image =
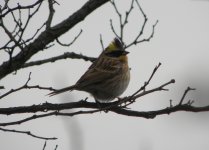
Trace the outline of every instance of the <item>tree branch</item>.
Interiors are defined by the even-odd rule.
[[[58,138],[54,137],[50,138],[39,136],[38,136],[34,134],[29,131],[21,131],[12,129],[8,129],[2,128],[0,126],[0,130],[5,132],[9,132],[18,133],[25,134],[35,138],[46,140],[55,140]]]
[[[185,97],[189,91],[194,90],[196,89],[194,88],[187,87],[187,88],[184,93],[179,103],[179,105],[182,105],[183,101],[185,98]]]
[[[55,11],[53,7],[54,1],[55,0],[48,0],[49,14],[48,18],[46,22],[46,27],[47,29],[51,27],[51,24],[54,14]]]
[[[64,54],[57,56],[42,60],[34,61],[26,63],[21,67],[24,68],[25,68],[37,65],[40,65],[48,63],[52,63],[56,61],[69,58],[74,59],[83,59],[85,61],[90,61],[92,62],[96,60],[97,59],[93,57],[89,57],[81,54],[77,54],[73,52],[65,52]]]
[[[145,13],[139,3],[138,0],[135,0],[136,3],[142,15],[143,15],[144,21],[138,35],[137,35],[133,41],[128,44],[127,44],[126,48],[128,48],[132,46],[133,45],[140,44],[138,43],[147,42],[149,41],[153,38],[154,34],[155,28],[158,22],[158,19],[156,22],[153,26],[152,28],[152,32],[149,37],[145,38],[141,40],[138,39],[143,35],[143,34],[145,27],[147,23],[148,19]]]
[[[120,114],[128,116],[141,117],[149,119],[149,118],[153,118],[159,115],[173,113],[179,111],[198,112],[209,111],[209,106],[199,107],[192,106],[192,102],[189,100],[187,103],[183,104],[182,103],[189,91],[194,90],[193,88],[188,87],[185,91],[179,103],[175,106],[169,105],[171,106],[163,109],[152,111],[142,111],[144,112],[127,109],[127,107],[141,97],[154,92],[161,91],[165,91],[169,90],[164,88],[173,83],[175,83],[175,80],[173,79],[157,87],[148,90],[146,89],[147,87],[150,83],[156,72],[162,64],[160,62],[153,70],[149,78],[148,79],[141,88],[135,92],[130,96],[125,97],[113,102],[107,103],[100,103],[100,105],[98,108],[98,104],[94,102],[87,102],[87,99],[76,102],[57,104],[48,103],[48,102],[39,105],[25,106],[14,107],[6,108],[0,108],[0,114],[3,115],[7,115],[27,113],[36,113],[40,112],[43,114],[36,114],[26,118],[19,120],[10,122],[0,123],[0,126],[6,126],[19,124],[36,119],[51,116],[71,116],[83,114],[90,114],[102,111],[108,112],[109,111]],[[62,112],[60,111],[66,110],[73,109],[71,110],[78,109],[82,109],[80,108],[89,109],[93,109],[91,110],[81,110],[75,111],[68,113]],[[25,87],[29,86],[27,85],[30,80],[30,73],[27,82],[21,87],[17,89],[27,86]]]
[[[54,91],[56,90],[51,87],[42,87],[38,85],[33,86],[29,86],[28,84],[31,79],[31,71],[26,82],[24,85],[18,88],[9,90],[9,91],[1,95],[0,94],[0,99],[1,99],[15,92],[19,91],[23,89],[38,89],[45,90]]]
[[[45,141],[44,145],[42,150],[45,150],[47,143],[47,141]]]
[[[7,11],[1,14],[0,15],[0,19],[4,17],[9,13],[14,12],[12,11],[23,9],[28,9],[36,7],[35,6],[40,4],[40,2],[41,4],[43,0],[39,0],[37,1],[33,4],[25,6],[22,6],[18,4],[18,6],[7,10]],[[8,6],[7,7],[8,9]]]
[[[103,42],[102,35],[100,33],[100,42],[103,52],[105,49]]]
[[[58,38],[56,38],[57,43],[61,45],[62,46],[67,46],[68,47],[72,45],[77,39],[81,34],[83,31],[82,29],[81,29],[77,36],[72,40],[73,41],[68,44],[64,44],[60,42]]]
[[[122,41],[125,46],[125,49],[137,44],[144,42],[148,42],[149,41],[153,38],[154,34],[155,28],[158,22],[158,19],[156,22],[153,26],[152,29],[152,31],[149,37],[145,38],[140,40],[141,35],[142,36],[145,29],[145,27],[147,23],[148,19],[145,13],[139,3],[138,0],[131,0],[130,8],[125,12],[124,22],[123,20],[123,16],[121,12],[118,9],[114,0],[113,0],[111,1],[110,1],[119,19],[119,29],[120,29],[119,33],[117,33],[114,26],[113,27],[113,22],[111,18],[110,21],[110,26],[112,31],[115,35],[118,38]],[[125,35],[124,34],[125,27],[128,23],[128,20],[131,13],[134,8],[134,6],[135,2],[137,6],[144,19],[144,20],[138,34],[136,36],[130,43],[125,45],[123,40]]]
[[[117,113],[118,114],[119,114],[123,115],[136,117],[140,117],[148,119],[152,119],[156,117],[157,116],[165,114],[169,114],[168,115],[172,113],[180,111],[193,112],[202,112],[209,111],[209,105],[207,106],[199,107],[193,106],[186,104],[182,104],[184,105],[178,105],[171,107],[169,107],[159,110],[143,112],[130,110],[124,109],[115,109],[110,111]]]
[[[112,20],[110,20],[110,22],[111,28],[114,34],[118,37],[120,37],[119,38],[123,43],[124,32],[124,28],[125,26],[128,22],[128,18],[130,14],[134,7],[133,8],[134,0],[131,1],[131,3],[130,7],[128,11],[126,11],[125,16],[125,18],[123,22],[122,15],[119,11],[114,0],[111,1],[110,1],[115,10],[116,14],[118,15],[120,27],[120,36],[118,36],[118,35],[115,30],[112,23]]]
[[[5,61],[0,67],[0,79],[4,78],[4,77],[12,72],[21,68],[24,64],[27,61],[35,54],[41,50],[43,50],[49,43],[54,41],[57,38],[72,28],[78,23],[85,19],[90,13],[104,4],[110,0],[89,0],[77,11],[68,18],[60,23],[44,31],[31,43],[23,48],[23,50],[13,57],[11,62],[9,61]]]
[[[125,109],[126,111],[127,106],[133,103],[138,98],[157,91],[166,90],[164,87],[175,82],[175,80],[169,80],[171,81],[165,83],[158,87],[148,90],[145,89],[150,82],[159,67],[160,67],[161,63],[159,63],[154,69],[152,73],[147,82],[138,90],[130,96],[122,98],[119,98],[119,100],[114,102],[108,103],[101,103],[99,109],[97,103],[87,102],[86,100],[88,99],[77,101],[79,102],[75,102],[60,104],[52,104],[47,102],[43,104],[38,105],[26,106],[15,107],[7,108],[0,108],[0,114],[9,115],[13,114],[28,113],[33,113],[42,112],[45,114],[35,115],[21,120],[5,123],[1,123],[0,126],[5,126],[18,124],[29,121],[34,119],[55,115],[68,116],[72,116],[81,114],[85,114],[94,113],[104,110],[105,112],[108,111],[112,111],[116,112],[119,109]],[[82,110],[69,113],[64,113],[59,111],[61,111],[67,109],[75,109],[79,108],[83,108],[94,109],[85,111]],[[30,73],[28,79],[26,82],[23,86],[15,90],[16,91],[26,87],[28,87],[28,85],[27,85],[30,80]],[[10,91],[5,94],[9,93],[9,94],[13,92]],[[49,111],[53,111],[48,113],[45,113]]]
[[[94,113],[99,112],[102,110],[99,108],[97,103],[89,102],[81,100],[82,101],[69,103],[57,104],[45,103],[41,105],[37,105],[21,107],[7,108],[0,108],[0,114],[6,114],[6,115],[22,113],[34,113],[40,111],[44,112],[53,110],[57,110],[52,112],[39,115],[34,115],[30,117],[20,120],[11,122],[1,123],[0,122],[0,126],[6,126],[19,124],[36,119],[51,116],[69,116],[71,117],[75,115],[86,114],[90,114]],[[117,106],[116,108],[115,104],[119,102],[111,102],[113,103],[101,104],[102,109],[103,108],[107,110],[104,112],[110,111],[119,114],[127,116],[140,117],[148,119],[152,119],[159,115],[168,114],[169,114],[180,111],[195,112],[202,112],[209,111],[209,105],[207,106],[200,107],[192,106],[188,104],[177,105],[172,107],[168,107],[163,109],[152,111],[136,111],[124,108]],[[60,112],[61,110],[68,109],[73,109],[76,108],[91,108],[96,110],[82,111],[82,110],[69,113],[64,113]]]

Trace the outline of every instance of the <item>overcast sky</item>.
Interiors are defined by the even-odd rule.
[[[131,108],[140,111],[145,110],[150,111],[164,108],[169,106],[169,100],[172,99],[174,105],[178,102],[187,86],[197,88],[197,90],[188,95],[187,99],[195,100],[194,105],[199,106],[208,105],[209,77],[209,1],[203,0],[141,0],[140,3],[144,11],[148,18],[148,22],[143,36],[146,37],[152,32],[152,25],[158,20],[153,39],[149,42],[145,43],[129,48],[129,64],[131,68],[131,79],[130,84],[123,96],[129,95],[136,91],[147,80],[155,66],[161,61],[162,65],[151,82],[150,87],[155,87],[172,79],[176,79],[176,83],[168,86],[170,92],[158,92],[139,99]],[[106,113],[103,112],[91,115],[83,115],[72,117],[53,117],[36,120],[17,126],[10,127],[21,130],[30,130],[37,135],[51,137],[55,136],[59,138],[57,141],[48,141],[46,150],[53,150],[58,143],[58,150],[88,150],[97,149],[102,150],[113,149],[128,150],[126,149],[137,150],[208,150],[209,146],[209,121],[208,112],[204,113],[194,113],[180,112],[169,115],[158,116],[154,119],[147,119],[124,116],[111,113]],[[67,51],[72,51],[90,56],[97,57],[101,51],[101,45],[99,39],[101,33],[105,47],[115,37],[111,30],[109,20],[113,18],[113,23],[116,27],[118,23],[117,16],[112,6],[108,2],[92,14],[70,31],[63,35],[60,40],[64,42],[69,43],[82,28],[83,32],[76,42],[69,48],[58,46],[56,45],[49,50],[41,52],[31,59],[34,60],[46,58],[60,54]],[[73,60],[69,59],[54,63],[22,70],[18,71],[16,76],[10,75],[0,81],[0,85],[4,85],[8,89],[17,87],[23,85],[27,78],[30,71],[32,73],[30,85],[37,84],[44,86],[52,86],[56,88],[60,88],[74,84],[90,65],[90,62],[85,62],[81,60]],[[47,91],[26,90],[9,96],[0,102],[1,107],[7,107],[25,105],[39,104],[48,101],[53,103],[60,102],[68,102],[70,99],[79,100],[89,96],[89,101],[94,101],[87,93],[75,91],[50,98],[46,97]],[[1,149],[22,149],[41,150],[44,144],[43,140],[35,139],[25,135],[0,132],[0,145]],[[71,2],[66,0],[58,1],[60,4],[55,7],[56,11],[53,24],[57,24],[82,6],[87,1],[83,0],[78,0]],[[143,17],[139,14],[139,10],[136,8],[131,15],[130,22],[125,33],[125,43],[128,44],[139,31],[138,30],[143,21]],[[46,8],[43,7],[40,14],[36,18],[30,27],[31,32],[27,32],[29,36],[47,15]],[[129,5],[128,1],[116,1],[121,11],[126,10]],[[0,61],[7,57],[0,52]],[[1,120],[8,120],[7,117],[1,117]],[[16,115],[10,119],[18,119]]]

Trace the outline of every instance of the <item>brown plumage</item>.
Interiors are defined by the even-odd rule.
[[[95,99],[96,100],[100,102],[108,102],[112,100],[122,94],[126,89],[129,83],[130,77],[130,73],[128,65],[128,60],[127,56],[128,52],[124,50],[122,43],[116,38],[115,38],[113,42],[102,52],[98,58],[88,69],[81,77],[76,83],[77,84],[58,90],[53,92],[49,94],[51,96],[59,94],[68,91],[77,90],[81,91],[85,91],[91,94]]]

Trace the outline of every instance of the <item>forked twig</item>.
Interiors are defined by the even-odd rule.
[[[188,92],[192,90],[197,90],[194,88],[187,87],[187,88],[184,92],[184,94],[183,94],[181,99],[178,105],[182,105],[183,102]]]

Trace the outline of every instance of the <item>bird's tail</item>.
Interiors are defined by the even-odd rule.
[[[52,96],[63,93],[69,91],[71,91],[75,89],[75,88],[74,84],[73,86],[71,86],[57,90],[54,91],[48,94],[47,95],[51,97]]]

